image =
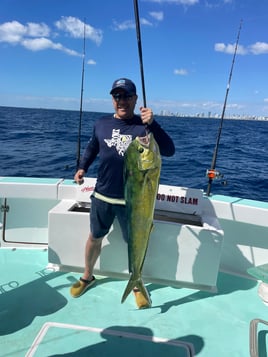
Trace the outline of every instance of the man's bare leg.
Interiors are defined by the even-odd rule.
[[[100,256],[102,243],[102,238],[95,239],[90,232],[85,248],[85,267],[83,277],[79,278],[81,279],[74,284],[73,284],[70,290],[70,294],[74,297],[78,297],[80,296],[93,285],[95,281],[95,277],[93,276],[93,272],[95,264],[99,256]]]

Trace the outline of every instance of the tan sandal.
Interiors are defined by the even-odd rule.
[[[88,280],[81,277],[75,284],[73,284],[70,290],[70,292],[71,296],[75,298],[79,297],[83,294],[94,284],[96,280],[94,276],[93,275],[91,280]]]
[[[133,291],[135,298],[137,306],[139,309],[143,309],[151,307],[151,301],[149,301],[146,298],[138,288],[134,288]]]

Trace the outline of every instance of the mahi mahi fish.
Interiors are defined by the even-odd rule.
[[[123,303],[131,291],[135,288],[139,289],[147,301],[148,306],[151,306],[151,300],[145,287],[142,280],[142,270],[148,245],[150,235],[153,225],[153,219],[155,202],[158,189],[161,166],[161,158],[158,145],[154,138],[153,134],[149,133],[144,137],[137,137],[131,143],[126,151],[124,161],[124,183],[126,206],[128,225],[128,253],[129,271],[131,275],[123,295],[121,302]]]

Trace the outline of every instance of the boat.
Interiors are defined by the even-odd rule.
[[[268,256],[268,202],[210,193],[211,181],[217,173],[215,169],[216,155],[208,172],[209,188],[206,193],[200,189],[159,184],[154,213],[154,226],[150,239],[143,270],[143,277],[153,305],[146,309],[137,309],[134,296],[129,296],[122,305],[121,298],[129,277],[127,249],[116,220],[104,240],[101,254],[96,263],[94,273],[98,282],[77,299],[70,296],[70,287],[82,275],[84,264],[84,245],[88,234],[91,197],[96,181],[95,177],[87,177],[82,185],[77,185],[73,180],[61,178],[19,177],[0,176],[0,262],[1,266],[0,285],[0,328],[1,356],[22,357],[73,356],[134,356],[227,357],[265,357],[267,353]],[[144,103],[146,104],[137,3],[134,1],[136,19]],[[80,114],[82,109],[83,75],[82,82]],[[78,141],[78,159],[80,151],[80,142]]]
[[[68,178],[0,177],[1,216],[0,263],[1,261],[0,306],[1,321],[0,328],[1,356],[87,356],[96,355],[109,356],[126,354],[135,356],[148,355],[224,357],[229,356],[266,356],[268,284],[268,203],[221,195],[206,195],[202,190],[160,184],[155,207],[154,223],[143,271],[143,277],[152,300],[152,308],[138,310],[132,295],[121,305],[121,297],[129,277],[126,245],[122,239],[117,220],[105,239],[101,255],[97,262],[95,272],[97,283],[78,299],[72,298],[69,292],[71,284],[80,277],[83,269],[85,239],[88,233],[88,217],[90,213],[90,197],[95,185],[95,178],[87,177],[81,187]]]

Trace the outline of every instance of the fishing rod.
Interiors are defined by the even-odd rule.
[[[211,167],[208,171],[207,169],[207,175],[209,179],[208,184],[207,191],[206,193],[208,197],[210,195],[211,187],[213,180],[213,179],[218,178],[223,176],[215,169],[216,167],[216,162],[217,158],[220,139],[223,123],[223,121],[225,113],[227,101],[228,96],[232,77],[233,69],[237,52],[238,45],[240,36],[240,33],[242,25],[242,20],[241,20],[238,32],[235,48],[230,71],[229,76],[229,78],[226,91],[224,103],[221,117],[219,129],[213,156],[212,160]]]
[[[81,141],[81,132],[82,122],[83,106],[83,102],[84,82],[84,77],[85,57],[85,29],[86,25],[85,24],[85,19],[84,22],[84,33],[83,46],[83,50],[82,73],[81,86],[80,103],[80,107],[79,124],[78,133],[77,148],[76,167],[76,171],[78,170],[80,161]]]
[[[145,89],[144,72],[143,68],[142,49],[141,39],[140,26],[139,15],[138,0],[133,0],[134,4],[134,8],[136,25],[137,42],[138,46],[139,57],[140,65],[141,81],[142,85],[143,101],[143,106],[146,107],[146,98]]]

